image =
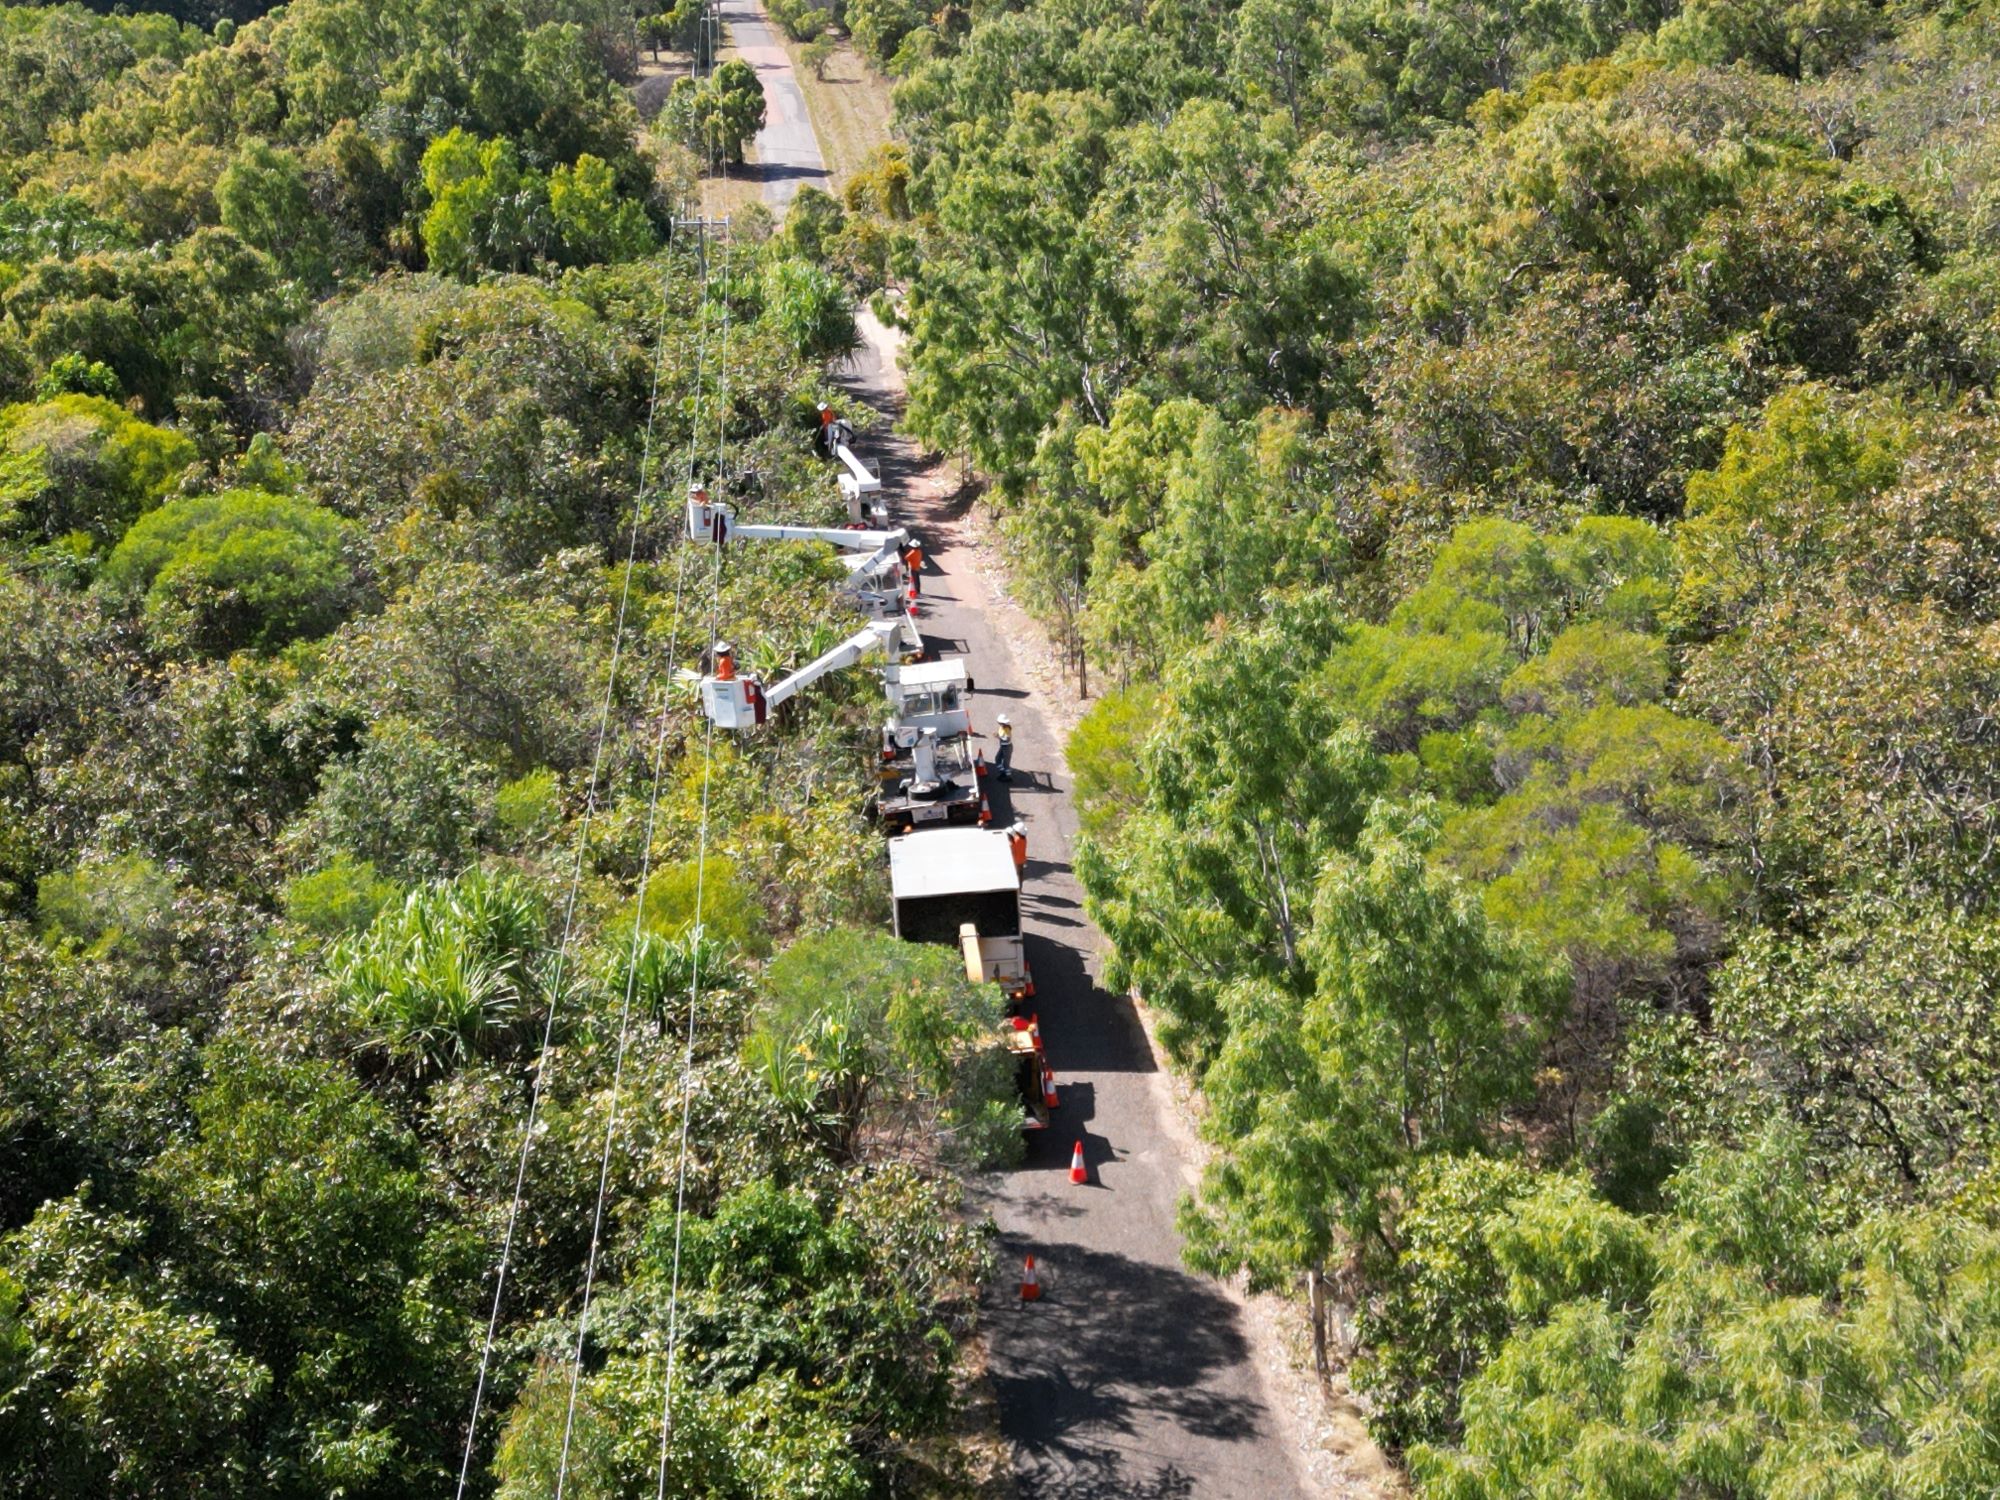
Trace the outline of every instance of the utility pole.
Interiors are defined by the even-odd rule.
[[[689,216],[677,217],[671,221],[671,229],[675,238],[690,230],[696,233],[697,269],[705,275],[707,268],[707,246],[708,232],[712,229],[721,231],[723,238],[727,237],[731,222],[730,217],[713,218],[700,214]]]

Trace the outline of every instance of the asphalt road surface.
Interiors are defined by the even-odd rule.
[[[1041,1026],[1062,1099],[1051,1130],[1032,1140],[1025,1165],[986,1180],[981,1194],[1001,1233],[998,1275],[985,1300],[991,1375],[1022,1496],[1069,1500],[1291,1500],[1308,1494],[1250,1353],[1239,1305],[1225,1290],[1181,1267],[1175,1205],[1194,1179],[1169,1118],[1173,1102],[1129,1000],[1097,985],[1099,936],[1085,914],[1068,858],[1076,821],[1054,729],[987,609],[987,587],[962,539],[964,514],[906,441],[877,431],[857,446],[880,470],[893,513],[927,544],[921,618],[931,644],[969,659],[975,724],[990,761],[995,715],[1007,711],[1016,727],[1013,787],[992,786],[996,827],[1020,815],[1030,833],[1024,915]],[[880,326],[864,318],[869,344],[855,360],[850,391],[891,416],[900,411],[901,379]],[[1018,1298],[1019,1269],[1025,1254],[1036,1255],[1044,1288],[1042,1301],[1025,1305]],[[1089,1184],[1073,1187],[1066,1175],[1076,1141],[1083,1141]]]
[[[825,188],[831,178],[783,43],[757,0],[720,0],[719,9],[727,28],[727,39],[739,57],[753,66],[764,89],[767,119],[752,143],[756,161],[731,169],[731,174],[760,183],[763,199],[779,218],[804,182]]]

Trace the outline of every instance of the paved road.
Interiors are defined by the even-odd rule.
[[[1042,1027],[1063,1100],[1053,1130],[1033,1143],[1026,1164],[984,1184],[985,1205],[1002,1231],[999,1275],[987,1298],[991,1373],[1023,1497],[1068,1500],[1290,1500],[1307,1494],[1250,1355],[1238,1305],[1223,1289],[1182,1269],[1173,1218],[1176,1202],[1193,1179],[1170,1122],[1173,1105],[1129,1000],[1097,985],[1099,936],[1084,914],[1068,857],[1076,822],[1054,730],[991,617],[984,583],[961,536],[963,515],[906,441],[870,436],[862,444],[882,464],[885,494],[927,542],[922,618],[932,643],[968,658],[975,683],[975,726],[990,737],[997,712],[1008,712],[1016,725],[1016,777],[1011,797],[995,786],[996,823],[1023,816],[1030,835],[1025,918]],[[901,382],[880,327],[864,317],[870,344],[856,360],[850,390],[887,413],[900,409]],[[1021,1257],[1032,1251],[1043,1269],[1044,1299],[1026,1306],[1017,1299]],[[1072,1187],[1067,1178],[1071,1147],[1083,1139],[1090,1184]]]
[[[803,182],[826,188],[831,179],[785,48],[758,0],[720,0],[719,10],[728,29],[727,38],[737,55],[754,66],[764,90],[768,118],[752,143],[755,161],[733,169],[731,174],[759,182],[764,200],[780,218]]]

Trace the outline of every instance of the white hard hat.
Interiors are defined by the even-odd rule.
[[[1011,725],[1011,720],[1007,714],[1003,713],[997,716],[997,723],[1003,725]]]

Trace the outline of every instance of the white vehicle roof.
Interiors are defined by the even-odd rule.
[[[1020,878],[1005,834],[982,828],[944,828],[906,834],[888,839],[893,896],[896,900],[992,891],[1020,889]]]
[[[924,688],[962,683],[967,679],[966,665],[963,657],[903,665],[895,668],[894,680],[903,688]]]

